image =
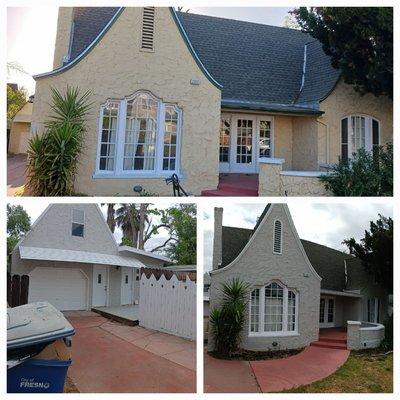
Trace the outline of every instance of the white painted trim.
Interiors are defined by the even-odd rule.
[[[322,296],[321,295],[320,300],[323,298],[325,300],[324,305],[324,320],[323,322],[319,322],[319,328],[330,328],[335,327],[336,323],[335,321],[336,313],[336,301],[334,296]],[[332,322],[328,322],[328,321],[329,300],[333,300],[333,315]],[[319,309],[318,315],[320,315],[320,306]]]
[[[133,248],[134,247],[123,245],[125,246],[118,246],[118,251],[120,252],[125,251],[145,256],[159,260],[167,262],[171,262],[171,259],[165,256],[160,255],[149,252],[141,249]]]
[[[264,164],[281,164],[285,163],[285,159],[281,158],[276,158],[270,157],[272,158],[266,157],[259,157],[258,160],[259,163]]]
[[[320,293],[325,295],[329,295],[347,297],[360,298],[364,297],[360,294],[351,292],[343,292],[332,290],[321,289]]]
[[[280,175],[289,176],[309,177],[311,178],[313,177],[317,177],[324,176],[329,174],[329,172],[319,171],[286,171],[286,170],[280,172]]]

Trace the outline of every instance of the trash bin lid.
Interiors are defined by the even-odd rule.
[[[44,342],[51,341],[75,334],[74,329],[61,312],[47,302],[37,302],[13,308],[7,309],[7,350],[15,348],[28,346]]]

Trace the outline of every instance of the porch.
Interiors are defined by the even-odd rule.
[[[134,326],[139,324],[139,305],[121,305],[123,306],[105,307],[93,307],[92,311],[103,316],[103,317],[122,323],[126,325]]]
[[[342,349],[347,349],[347,328],[343,327],[344,328],[323,328],[319,330],[319,337],[317,341],[311,343],[311,346],[321,347],[325,348]]]
[[[213,190],[203,190],[201,194],[204,196],[230,196],[234,197],[241,196],[258,197],[259,175],[254,173],[250,174],[244,173],[219,173],[219,181],[217,189]]]

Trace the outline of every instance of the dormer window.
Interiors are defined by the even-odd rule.
[[[72,211],[72,236],[80,237],[84,237],[84,210],[74,209]]]
[[[274,222],[274,226],[273,245],[273,253],[276,254],[282,254],[282,225],[281,221],[277,220]]]
[[[154,29],[155,11],[155,7],[144,7],[143,10],[142,33],[141,31],[141,50],[150,51],[154,51]]]

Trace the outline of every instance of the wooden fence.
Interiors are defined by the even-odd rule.
[[[196,273],[174,273],[170,271],[166,271],[146,269],[141,269],[140,288],[139,317],[139,323],[144,327],[168,333],[189,339],[196,340]]]
[[[7,302],[10,307],[16,307],[28,303],[29,285],[29,275],[15,275],[11,276],[8,272],[7,274]]]

